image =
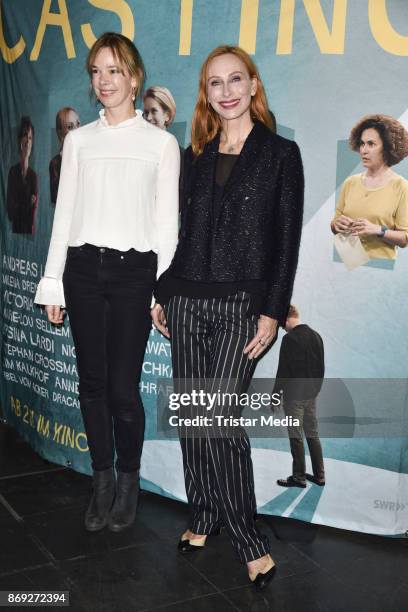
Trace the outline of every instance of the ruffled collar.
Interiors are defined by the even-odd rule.
[[[141,110],[135,108],[135,116],[125,120],[115,125],[110,125],[107,121],[105,114],[105,109],[101,109],[99,112],[99,117],[100,117],[99,121],[101,125],[107,128],[112,129],[127,127],[132,125],[136,122],[138,122],[143,118],[143,114]]]

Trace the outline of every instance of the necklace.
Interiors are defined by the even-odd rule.
[[[227,146],[227,153],[231,154],[232,153],[241,145],[245,142],[246,138],[240,138],[242,139],[238,139],[235,143],[233,143]]]
[[[228,131],[225,131],[222,136],[221,142],[227,153],[231,154],[232,153],[239,153],[241,150],[253,126],[251,123],[250,129],[246,129],[245,135],[242,135],[242,131],[240,129],[238,133],[238,139],[234,143],[228,144]]]

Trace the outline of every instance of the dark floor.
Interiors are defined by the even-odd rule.
[[[278,566],[276,578],[264,593],[258,595],[249,584],[245,569],[235,559],[225,533],[210,539],[205,549],[191,556],[182,556],[176,552],[176,542],[186,523],[186,505],[148,493],[142,493],[137,519],[132,529],[122,534],[114,534],[107,531],[89,535],[83,527],[83,516],[89,494],[90,478],[45,462],[39,457],[7,427],[0,425],[0,590],[69,590],[72,611],[117,612],[159,610],[175,612],[239,611],[316,612],[408,612],[408,540],[395,540],[336,530],[273,517],[263,517],[259,525],[269,535],[273,554]]]

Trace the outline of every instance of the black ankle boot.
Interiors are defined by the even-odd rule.
[[[113,467],[106,470],[98,471],[93,472],[93,495],[85,515],[85,528],[89,531],[94,532],[103,529],[107,524],[109,512],[112,506],[115,495],[115,480]]]
[[[108,526],[111,531],[119,532],[127,528],[134,522],[138,500],[139,492],[139,471],[135,472],[118,472],[117,483],[117,492],[115,501],[108,520]]]

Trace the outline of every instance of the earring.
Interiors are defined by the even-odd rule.
[[[132,101],[134,101],[136,97],[135,94],[136,88],[132,88]]]

